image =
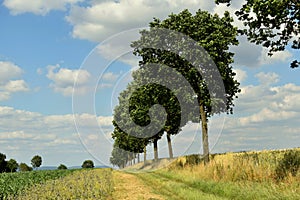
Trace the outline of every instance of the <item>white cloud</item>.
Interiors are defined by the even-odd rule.
[[[6,62],[0,61],[0,101],[4,101],[10,99],[10,98],[13,93],[30,91],[29,90],[29,88],[27,84],[24,80],[20,79],[23,73],[23,70],[12,62]]]
[[[67,5],[70,4],[77,4],[75,3],[83,1],[81,0],[53,0],[49,1],[41,0],[4,0],[3,5],[9,9],[12,15],[16,15],[24,13],[32,13],[38,15],[45,15],[51,11],[52,10],[65,10]]]
[[[6,62],[0,61],[0,83],[5,83],[12,79],[19,78],[20,78],[23,72],[22,69],[13,63],[11,62]]]
[[[292,111],[278,110],[274,111],[269,109],[270,108],[261,108],[263,109],[259,112],[249,116],[240,118],[241,125],[248,125],[252,123],[260,123],[273,122],[285,120],[290,119],[299,115],[299,113]]]
[[[261,72],[257,74],[256,73],[255,77],[258,78],[259,82],[264,86],[268,86],[278,82],[279,80],[279,75],[273,72],[274,73],[267,73]]]
[[[8,82],[4,87],[5,90],[9,92],[16,92],[27,91],[29,90],[27,85],[25,81],[23,80],[12,80]]]
[[[73,37],[98,42],[113,34],[115,34],[121,31],[139,27],[146,27],[150,21],[152,21],[153,17],[163,18],[167,17],[171,12],[176,13],[181,11],[186,8],[187,8],[194,12],[199,8],[203,10],[212,10],[214,5],[214,1],[196,0],[191,1],[173,0],[153,1],[149,0],[143,0],[139,1],[133,0],[121,0],[117,2],[113,1],[92,1],[90,6],[86,7],[81,7],[77,5],[72,6],[69,16],[67,16],[67,21],[73,25]]]
[[[272,56],[268,56],[268,49],[264,48],[262,48],[261,53],[259,60],[260,64],[263,65],[272,64],[278,62],[284,62],[289,61],[290,58],[291,60],[292,54],[290,51],[286,50],[284,51],[274,52]]]
[[[259,73],[254,76],[259,80],[258,85],[247,85],[242,88],[242,92],[239,97],[235,102],[234,115],[226,116],[225,125],[221,137],[214,151],[216,152],[229,151],[234,151],[260,149],[268,149],[289,148],[299,146],[300,134],[299,136],[300,110],[300,105],[299,101],[300,97],[300,85],[293,84],[291,83],[280,85],[278,81],[280,77],[278,74],[272,73]]]
[[[64,68],[60,68],[58,64],[54,66],[50,66],[46,67],[48,68],[47,78],[53,81],[53,83],[49,85],[55,90],[53,91],[58,92],[64,94],[62,95],[68,96],[72,95],[75,86],[75,90],[76,94],[83,94],[86,92],[87,88],[86,84],[87,84],[89,79],[91,76],[89,72],[85,70],[73,70]]]
[[[247,75],[246,71],[245,71],[241,69],[236,68],[232,70],[236,73],[235,79],[239,82],[241,83],[241,81],[242,83],[245,79],[246,81]]]

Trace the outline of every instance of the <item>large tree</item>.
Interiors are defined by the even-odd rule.
[[[233,61],[233,53],[229,52],[229,46],[239,44],[236,38],[237,34],[237,28],[232,25],[233,21],[228,12],[224,12],[224,17],[221,18],[217,15],[212,15],[204,11],[198,10],[194,16],[187,10],[185,10],[178,14],[172,14],[166,19],[162,21],[156,18],[150,24],[150,30],[144,30],[140,32],[141,36],[139,40],[132,43],[134,50],[134,54],[143,57],[139,63],[140,69],[149,69],[149,64],[154,63],[165,65],[174,69],[182,75],[189,83],[196,94],[200,116],[202,123],[202,134],[203,152],[205,163],[209,162],[208,128],[207,123],[207,119],[214,114],[223,112],[232,113],[233,105],[233,99],[239,91],[239,84],[234,78],[235,74],[230,65]],[[198,45],[204,48],[216,65],[215,69],[213,65],[200,49],[196,49]],[[158,77],[161,70],[155,65],[156,69],[151,71],[148,76]],[[221,86],[217,76],[214,74],[219,74],[223,85],[224,92],[218,92]],[[170,33],[160,29],[167,29],[182,33],[184,35]],[[189,55],[196,51],[200,53],[197,58]],[[188,42],[190,37],[197,45]],[[190,119],[195,122],[199,122],[199,118]],[[163,75],[160,79],[165,79],[170,77]],[[156,48],[163,45],[166,48]],[[185,99],[192,98],[187,95]],[[189,58],[193,63],[189,62]]]
[[[237,15],[239,20],[243,21],[247,29],[241,32],[246,33],[246,34],[250,42],[256,43],[261,45],[269,49],[268,55],[272,56],[274,52],[286,50],[284,49],[291,44],[291,48],[296,50],[300,49],[300,40],[299,36],[300,32],[300,0],[247,0],[244,4],[235,14]],[[298,67],[300,63],[300,60],[295,60],[290,63],[292,68]],[[232,0],[214,0],[218,3],[225,3],[229,6]]]

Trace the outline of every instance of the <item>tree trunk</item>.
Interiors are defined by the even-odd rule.
[[[147,155],[146,150],[146,145],[144,148],[144,164],[146,164],[146,153]]]
[[[207,164],[209,161],[209,149],[208,136],[208,132],[207,119],[205,111],[204,106],[203,104],[200,104],[200,111],[202,126],[202,136],[203,152],[204,160],[204,164]]]
[[[137,162],[140,163],[140,153],[138,153],[137,156]]]
[[[137,164],[136,163],[136,155],[134,153],[133,158],[133,165]]]
[[[168,146],[169,154],[169,158],[173,159],[171,158],[173,158],[173,153],[171,140],[171,136],[169,132],[167,132],[167,138]]]
[[[157,144],[158,140],[156,139],[155,138],[153,144],[154,142],[154,160],[157,161],[158,161],[158,148]]]

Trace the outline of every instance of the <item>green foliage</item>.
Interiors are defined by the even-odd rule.
[[[67,166],[63,164],[60,164],[57,169],[60,170],[66,170],[67,168]]]
[[[235,74],[230,65],[233,61],[233,53],[229,51],[229,46],[239,44],[236,38],[237,34],[237,28],[232,25],[233,20],[227,11],[222,18],[217,15],[212,15],[207,12],[199,10],[193,16],[187,9],[178,14],[171,14],[167,19],[163,20],[155,19],[149,25],[151,30],[144,30],[140,32],[141,36],[139,40],[133,42],[131,46],[134,48],[134,54],[143,58],[139,63],[140,68],[133,74],[133,82],[119,95],[119,104],[114,111],[114,122],[115,129],[112,136],[119,148],[136,153],[141,153],[146,145],[153,142],[160,140],[165,130],[170,134],[177,134],[188,121],[200,122],[199,110],[199,106],[204,107],[202,117],[202,121],[214,114],[223,112],[232,113],[234,104],[233,100],[240,91],[239,84],[234,78]],[[143,82],[156,83],[151,81],[155,79],[166,79],[167,82],[174,85],[183,86],[173,77],[159,75],[161,68],[149,65],[155,63],[165,65],[173,69],[185,79],[196,93],[197,97],[197,105],[184,109],[191,109],[191,113],[197,110],[199,115],[196,117],[184,116],[177,99],[173,92],[181,93],[184,100],[188,102],[193,101],[193,97],[189,95],[184,87],[178,88],[178,91],[171,91],[158,84],[150,84],[144,85]],[[124,132],[116,123],[120,121],[127,126],[130,120],[141,126],[145,126],[153,122],[160,122],[159,117],[155,115],[150,120],[149,108],[155,104],[159,104],[163,106],[167,113],[166,125],[152,137],[145,137],[144,132],[137,127],[132,127],[131,132],[136,133],[136,137]],[[195,49],[184,42],[186,36],[192,39],[200,46],[204,48],[217,66],[217,70],[201,56],[197,56],[193,58],[195,62],[190,63],[179,54],[190,55]],[[210,92],[207,86],[209,82],[214,82],[215,78],[205,79],[205,74],[220,73],[222,80],[219,81],[225,84],[225,93],[215,92],[220,89],[218,84],[209,84],[215,86]],[[171,34],[161,33],[158,29],[171,30],[185,35],[184,37],[179,34],[175,37]],[[161,42],[166,46],[173,50],[178,50],[178,54],[171,51],[153,48],[156,46],[162,46]],[[128,100],[130,101],[130,117],[123,117],[128,110],[125,106]],[[198,68],[203,68],[204,64],[206,68],[201,70],[203,74],[199,74]]]
[[[31,163],[31,164],[33,168],[37,168],[41,166],[42,162],[42,157],[38,155],[36,155],[32,158]]]
[[[16,172],[16,170],[17,170],[19,166],[16,160],[12,159],[10,159],[7,163],[7,168],[9,172]]]
[[[25,163],[20,163],[19,168],[19,169],[21,172],[32,171],[33,169],[33,168],[29,166]]]
[[[1,153],[0,154],[0,173],[7,171],[6,170],[7,165],[7,161],[4,159],[6,159],[6,155]]]
[[[6,173],[0,174],[0,199],[7,199],[8,196],[13,197],[11,196],[16,196],[20,194],[27,188],[35,184],[42,183],[43,183],[47,180],[54,179],[64,176],[73,172],[73,170],[56,170],[54,171],[35,171],[19,173]]]
[[[240,10],[235,13],[248,29],[241,32],[246,34],[250,42],[260,44],[265,47],[270,49],[268,55],[272,56],[274,52],[281,51],[285,50],[286,46],[290,45],[294,49],[300,49],[300,39],[299,41],[300,28],[299,24],[300,18],[300,4],[298,0],[247,0]],[[299,66],[300,62],[299,60],[295,60],[291,62],[291,67],[294,68]],[[230,5],[231,0],[214,0],[218,3],[227,3]]]
[[[81,167],[84,168],[94,168],[94,164],[92,160],[85,160],[82,165]]]
[[[232,100],[236,97],[236,93],[240,92],[239,84],[234,78],[235,74],[230,66],[233,61],[233,53],[228,51],[230,45],[238,45],[237,34],[237,28],[232,25],[233,20],[227,11],[222,18],[217,15],[212,15],[205,11],[198,10],[194,16],[187,10],[185,10],[178,14],[172,14],[166,19],[162,21],[156,18],[150,24],[150,31],[145,30],[141,31],[141,38],[137,41],[133,41],[132,46],[134,49],[134,54],[141,56],[142,60],[139,64],[142,69],[149,63],[156,63],[163,64],[175,69],[190,83],[197,95],[199,103],[205,105],[206,114],[208,117],[216,113],[226,112],[231,113],[234,105]],[[213,94],[208,89],[207,83],[213,81],[216,77],[211,80],[204,80],[203,74],[214,73],[214,70],[206,60],[200,56],[196,58],[193,64],[188,62],[180,56],[168,51],[164,51],[159,49],[143,48],[146,44],[149,46],[161,46],[159,38],[161,33],[164,38],[165,45],[176,50],[179,48],[185,55],[189,55],[194,50],[190,46],[184,47],[182,35],[175,39],[173,35],[167,35],[154,28],[161,28],[168,29],[182,33],[197,42],[197,44],[204,48],[216,65],[224,83],[226,96],[226,100],[223,99],[223,94]],[[220,99],[224,101],[217,106],[213,107],[213,99]],[[195,67],[201,67],[206,64],[207,65],[200,76]],[[148,74],[149,77],[157,75],[155,74]],[[216,84],[216,88],[210,88],[215,90],[219,89]],[[199,66],[193,66],[196,62]],[[208,73],[204,70],[211,70]],[[221,106],[224,102],[226,106]]]
[[[289,173],[293,176],[296,176],[298,171],[300,168],[300,151],[290,151],[285,153],[283,158],[278,164],[275,171],[276,178],[277,180],[281,180],[285,178]]]

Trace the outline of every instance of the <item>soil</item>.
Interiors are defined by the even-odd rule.
[[[154,193],[152,189],[145,185],[135,176],[129,173],[120,171],[114,171],[113,173],[114,187],[114,191],[112,197],[113,200],[161,200],[166,199],[159,195]]]

